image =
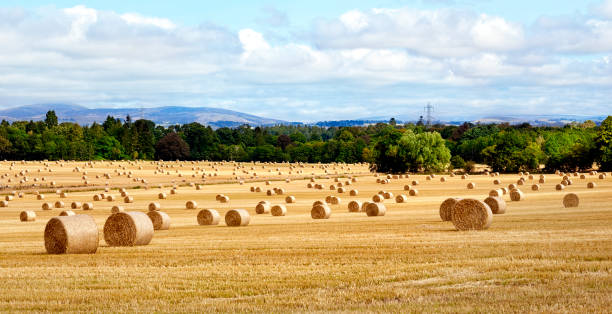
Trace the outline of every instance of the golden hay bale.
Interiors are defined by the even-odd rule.
[[[111,208],[111,212],[112,214],[116,213],[123,212],[125,211],[123,207],[124,206],[116,205],[115,205]]]
[[[92,216],[86,215],[73,215],[71,216],[63,216],[51,218],[46,225],[44,233],[44,239],[46,251],[50,254],[92,254],[96,252],[99,244],[99,237],[97,225]]]
[[[172,195],[177,194],[177,190],[175,189],[171,189],[170,192],[170,194],[174,194]]]
[[[76,214],[73,211],[69,210],[65,210],[63,211],[58,215],[61,216],[73,216]]]
[[[457,230],[484,230],[489,228],[492,222],[493,215],[489,206],[485,203],[481,201],[473,199],[462,199],[456,203],[452,210],[452,221]]]
[[[586,176],[583,174],[581,174],[580,177],[580,179],[586,179]]]
[[[376,216],[384,216],[386,212],[386,207],[381,203],[368,203],[365,209],[367,216],[373,217]]]
[[[599,180],[600,179],[602,180],[606,178],[606,175],[604,174],[600,174],[599,176]]]
[[[223,196],[218,200],[222,203],[228,203],[230,199],[228,196]]]
[[[65,192],[61,192],[60,194],[60,198],[67,198],[68,196],[69,195]]]
[[[534,191],[539,191],[541,187],[539,184],[533,184],[531,188],[533,192]]]
[[[474,189],[476,186],[477,185],[473,182],[471,182],[467,184],[467,188],[470,189]]]
[[[158,194],[158,199],[165,199],[167,198],[167,194],[163,192],[162,192]]]
[[[402,195],[397,195],[395,199],[396,201],[396,203],[403,203],[407,202],[408,198],[406,195],[400,194]]]
[[[341,198],[334,196],[332,196],[330,200],[330,203],[333,205],[339,205],[341,202]]]
[[[288,196],[285,198],[285,202],[288,203],[295,203],[296,199],[294,196]]]
[[[344,193],[345,191],[345,189],[341,187],[340,186],[337,190],[338,193]]]
[[[220,215],[217,210],[211,209],[203,209],[198,213],[197,218],[197,220],[199,225],[218,225],[220,221]]]
[[[5,200],[8,201],[9,201],[13,200],[13,196],[11,195],[7,195],[6,197],[5,195]]]
[[[105,242],[110,246],[128,246],[145,245],[149,244],[154,234],[154,229],[152,221],[145,213],[139,212],[121,212],[113,214],[107,218],[103,230]]]
[[[271,209],[271,215],[274,216],[285,216],[287,212],[287,209],[285,205],[274,205]]]
[[[312,203],[314,204],[312,205],[313,207],[319,205],[327,205],[327,202],[323,200],[318,200]]]
[[[8,201],[3,200],[1,201],[0,202],[0,207],[8,207],[9,203]]]
[[[574,207],[578,207],[579,203],[579,198],[577,194],[573,193],[569,193],[565,195],[563,199],[563,204],[565,208]]]
[[[463,175],[462,174],[461,179],[467,179],[467,175]]]
[[[441,203],[439,210],[439,214],[443,222],[444,221],[451,221],[452,219],[452,211],[455,205],[460,199],[458,198],[449,198],[447,199]]]
[[[115,196],[111,195],[108,195],[106,198],[106,199],[108,202],[112,202],[116,200]]]
[[[327,205],[315,205],[311,210],[311,215],[312,219],[329,219],[331,215],[331,208]]]
[[[154,230],[168,230],[170,227],[170,219],[169,215],[164,212],[160,211],[150,211],[146,213],[149,218],[150,218],[153,225]]]
[[[349,192],[350,196],[357,196],[359,192],[357,191],[359,190],[353,189]]]
[[[37,200],[43,200],[45,196],[43,194],[39,194],[38,196],[37,194]]]
[[[312,188],[315,186],[311,183],[308,183],[307,186],[307,188]]]
[[[237,227],[238,226],[247,226],[249,223],[251,218],[247,210],[241,209],[232,209],[227,212],[225,216],[225,221],[227,226]]]
[[[348,208],[349,212],[359,212],[361,211],[362,203],[361,201],[355,201],[355,200],[348,203]]]
[[[546,182],[545,178],[541,178],[537,181],[541,184],[544,184]]]
[[[65,203],[61,201],[57,201],[54,203],[54,207],[57,208],[63,208],[65,207]]]
[[[445,177],[441,177],[440,180],[440,182],[446,182],[446,178]]]
[[[493,214],[504,214],[506,211],[507,205],[505,201],[500,197],[489,197],[484,200],[484,201],[490,208]]]
[[[265,203],[263,202],[258,203],[255,208],[256,215],[257,214],[265,214],[270,213],[271,209],[271,207],[270,203],[266,201]]]
[[[592,189],[596,187],[596,183],[592,182],[588,182],[587,184],[587,188]]]
[[[417,189],[412,189],[409,191],[409,195],[412,196],[418,196],[419,193]]]
[[[517,180],[517,185],[524,185],[525,182],[522,177],[521,179]]]
[[[36,217],[36,213],[33,211],[22,211],[20,214],[20,221],[23,222],[28,222],[35,221]]]
[[[510,191],[510,197],[512,201],[520,201],[525,199],[524,193],[521,191],[517,189]]]
[[[159,211],[161,208],[160,204],[156,202],[151,202],[148,206],[148,210],[151,211]]]
[[[94,208],[93,203],[87,202],[86,202],[82,204],[82,209],[85,210],[93,210]]]
[[[508,186],[508,190],[513,190],[518,188],[516,184],[509,184]]]
[[[419,185],[419,181],[418,180],[414,180],[414,182],[413,180],[411,184],[414,186]]]
[[[196,209],[197,207],[197,202],[192,200],[188,200],[190,201],[187,201],[185,207],[186,205],[186,209]]]
[[[426,179],[427,181],[431,181],[432,177],[431,179],[431,176],[427,176]]]
[[[499,197],[503,196],[504,193],[503,192],[501,189],[494,189],[489,192],[489,196],[495,197]]]
[[[267,190],[266,195],[268,196],[272,196],[276,194],[277,193],[273,190],[269,190],[271,189]]]
[[[71,209],[80,209],[82,206],[83,205],[79,202],[72,202],[71,205]]]
[[[382,194],[385,199],[392,199],[394,197],[393,193],[389,192],[385,192]]]
[[[134,198],[131,196],[125,196],[124,199],[124,203],[132,203],[134,202]]]
[[[97,194],[93,196],[93,200],[96,201],[101,201],[102,197],[99,195]]]
[[[565,189],[565,185],[561,184],[557,184],[555,188],[557,189],[555,190],[561,191],[559,190],[563,190]]]
[[[270,185],[272,183],[269,181],[265,181],[266,186],[267,185]]]
[[[380,203],[378,202],[383,202],[384,200],[384,196],[379,194],[377,194],[372,197],[373,202]]]
[[[405,191],[409,191],[411,189],[410,185],[404,185],[404,189]]]

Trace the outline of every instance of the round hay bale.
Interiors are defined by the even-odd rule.
[[[411,189],[410,185],[404,185],[404,189],[405,191],[409,191]]]
[[[163,192],[162,192],[158,194],[158,199],[165,199],[167,198],[167,194]]]
[[[28,222],[35,221],[36,217],[36,213],[33,211],[22,211],[20,214],[20,221],[23,222]]]
[[[13,196],[11,195],[7,195],[6,197],[5,195],[5,200],[8,201],[12,201],[13,200]]]
[[[565,208],[576,207],[578,207],[579,203],[579,198],[577,194],[573,193],[569,193],[565,195],[563,199],[563,204]]]
[[[355,201],[355,200],[348,203],[348,208],[349,212],[359,212],[361,211],[362,203],[361,201]]]
[[[149,218],[150,218],[153,225],[154,230],[168,230],[170,227],[170,217],[165,212],[159,211],[150,211],[146,213]]]
[[[411,184],[414,186],[415,186],[419,185],[419,181],[418,180],[414,180],[414,182],[413,180]]]
[[[50,254],[92,254],[96,252],[99,244],[99,237],[97,225],[93,217],[86,215],[73,215],[71,216],[63,216],[51,218],[46,225],[44,233],[44,239],[46,251]]]
[[[154,231],[152,220],[145,213],[139,212],[122,212],[113,214],[107,218],[104,227],[104,238],[106,243],[110,246],[127,246],[148,245],[153,237]]]
[[[604,180],[606,177],[606,175],[604,174],[600,174],[599,177],[600,180]]]
[[[408,197],[406,195],[400,194],[402,195],[397,195],[395,199],[396,201],[396,203],[404,203],[408,201]]]
[[[57,201],[54,203],[54,207],[57,208],[63,208],[65,207],[65,203],[62,201]]]
[[[384,196],[380,195],[381,194],[377,194],[372,197],[373,202],[379,203],[384,201]]]
[[[288,203],[294,203],[296,202],[296,198],[293,196],[288,196],[285,198],[285,202]]]
[[[251,218],[247,210],[241,209],[233,209],[229,211],[228,211],[225,216],[225,221],[227,226],[237,227],[238,226],[247,226],[249,223]]]
[[[366,207],[365,211],[366,211],[367,216],[373,217],[376,216],[384,216],[386,212],[386,207],[381,203],[369,203]]]
[[[134,198],[131,196],[125,196],[124,199],[124,203],[132,203],[134,202]]]
[[[257,192],[261,192],[262,191],[261,187],[256,187],[255,191]]]
[[[418,192],[419,193],[417,189],[412,189],[409,191],[409,195],[412,196],[418,196]]]
[[[222,196],[219,201],[222,203],[228,203],[230,199],[228,196]]]
[[[456,198],[449,198],[447,199],[441,203],[439,211],[439,214],[443,222],[444,221],[451,221],[452,219],[452,211],[457,202],[462,199]]]
[[[467,179],[467,175],[463,175],[462,174],[461,179]]]
[[[338,193],[344,193],[345,191],[345,189],[341,187],[340,186],[337,190]]]
[[[525,184],[525,180],[524,182],[523,178],[520,179],[516,181],[518,182],[515,184],[519,185],[523,185]]]
[[[500,185],[501,183],[501,181],[497,179],[496,179],[492,182],[496,185]]]
[[[171,189],[170,192],[170,194],[174,194],[172,195],[177,194],[177,190],[175,189]]]
[[[86,202],[82,204],[82,209],[85,210],[93,210],[94,208],[93,203],[87,202]]]
[[[287,212],[287,209],[285,205],[274,205],[271,209],[271,215],[274,216],[285,216]]]
[[[323,200],[318,200],[312,203],[314,204],[312,205],[313,207],[319,205],[327,205],[327,202]]]
[[[560,191],[565,189],[565,185],[561,184],[557,184],[555,188],[557,191]]]
[[[516,184],[509,184],[508,186],[508,190],[510,190],[510,191],[518,188]]]
[[[314,206],[311,210],[311,215],[312,219],[329,219],[331,215],[331,208],[327,205],[325,205],[321,204],[323,205],[318,205]]]
[[[192,200],[188,201],[187,200],[185,207],[186,205],[186,209],[192,210],[190,209],[196,209],[197,207],[197,202]]]
[[[382,194],[385,199],[392,199],[394,197],[393,193],[389,192],[385,192]]]
[[[339,205],[341,202],[341,198],[334,196],[332,196],[329,203],[331,203],[333,205]]]
[[[0,207],[8,207],[9,203],[9,202],[5,200],[1,200],[3,201],[0,201]]]
[[[198,213],[197,218],[197,220],[199,225],[218,225],[220,221],[220,215],[217,210],[211,209],[203,209]]]
[[[489,192],[489,196],[496,197],[500,197],[504,195],[503,191],[500,189],[494,189]]]
[[[541,178],[537,181],[541,184],[543,184],[547,181],[546,180],[545,178]]]
[[[508,189],[504,187],[505,188],[501,188],[501,189],[503,193],[503,195],[505,195],[509,193],[509,190]]]
[[[271,209],[271,207],[270,203],[266,201],[267,202],[261,202],[256,205],[255,210],[256,214],[265,214],[270,213]]]
[[[111,209],[111,214],[120,213],[118,212],[123,212],[125,211],[123,207],[123,206],[118,205],[114,205]]]
[[[456,203],[452,210],[452,221],[457,230],[484,230],[489,228],[492,222],[493,215],[490,207],[485,203],[481,201],[473,199],[462,199]]]
[[[517,189],[510,191],[510,197],[512,201],[519,201],[524,200],[525,197],[523,192]]]
[[[80,209],[82,206],[83,205],[79,202],[72,202],[71,205],[71,209]]]
[[[220,201],[220,199],[225,195],[221,194],[217,194],[215,197],[216,201]]]
[[[474,189],[476,186],[477,185],[473,182],[471,182],[467,184],[467,188],[470,189]]]
[[[445,177],[441,177],[440,180],[440,182],[446,182],[446,178]]]
[[[37,195],[37,200],[42,200],[46,197],[42,194],[38,194],[40,195]]]
[[[359,190],[353,189],[349,192],[350,197],[351,196],[357,196],[359,192],[357,191]]]
[[[151,211],[159,211],[161,208],[160,204],[156,202],[151,202],[148,206],[148,210]]]
[[[273,190],[269,190],[271,189],[267,190],[266,195],[268,196],[272,196],[276,194],[277,193]]]
[[[102,198],[101,195],[96,194],[96,195],[93,196],[93,200],[96,201],[101,201]]]
[[[112,202],[116,200],[115,196],[111,195],[108,195],[106,198],[106,199],[108,202]]]
[[[587,188],[592,189],[596,187],[596,183],[592,182],[588,182],[587,184]]]
[[[533,184],[531,188],[533,192],[534,191],[539,191],[541,187],[539,184]]]
[[[65,210],[63,211],[58,215],[61,216],[73,216],[76,214],[73,211],[69,210]]]
[[[582,174],[580,175],[580,179],[586,179],[586,175]]]
[[[490,208],[493,214],[504,214],[506,211],[507,205],[505,201],[500,197],[489,197],[484,200],[484,201]]]
[[[60,193],[60,198],[67,198],[68,196],[69,195],[65,192],[61,192],[63,193]]]

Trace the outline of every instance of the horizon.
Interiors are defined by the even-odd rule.
[[[0,5],[0,41],[6,49],[0,51],[0,109],[34,104],[67,103],[93,108],[122,108],[172,106],[221,108],[268,118],[297,122],[353,120],[384,115],[401,119],[423,115],[423,107],[428,103],[435,105],[434,118],[444,121],[473,117],[542,115],[597,116],[610,114],[612,94],[612,0],[583,3],[546,1],[509,3],[502,1],[339,1],[332,3],[314,2],[309,5],[276,1],[261,3],[202,3],[195,1],[180,1],[172,4],[110,1],[30,1],[26,4],[10,0]]]

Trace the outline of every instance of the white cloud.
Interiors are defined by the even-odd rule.
[[[143,16],[139,14],[132,13],[121,14],[121,18],[129,24],[145,25],[149,25],[157,27],[163,29],[167,30],[171,30],[176,28],[175,24],[169,20],[164,18],[148,17]]]
[[[368,26],[368,19],[366,15],[357,10],[353,10],[348,12],[341,15],[339,19],[350,31],[357,32],[363,29]]]
[[[72,22],[69,36],[71,39],[78,40],[83,39],[88,29],[91,25],[96,23],[98,19],[98,15],[96,10],[86,7],[82,5],[79,5],[71,8],[63,9],[66,15],[73,19]]]
[[[479,47],[495,51],[506,51],[518,49],[523,46],[524,38],[523,32],[520,25],[512,24],[499,17],[494,17],[482,14],[471,29],[471,34],[475,43]]]

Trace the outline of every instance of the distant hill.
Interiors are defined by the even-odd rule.
[[[102,123],[109,116],[124,119],[128,114],[134,120],[144,118],[152,121],[160,125],[170,125],[196,122],[213,127],[233,127],[245,124],[254,126],[263,125],[285,124],[284,120],[271,119],[225,109],[205,107],[189,107],[169,106],[149,108],[89,108],[77,105],[63,104],[42,104],[23,106],[0,110],[0,118],[8,121],[31,120],[44,120],[48,110],[54,110],[60,122],[75,122],[81,124],[91,124],[95,122]]]

